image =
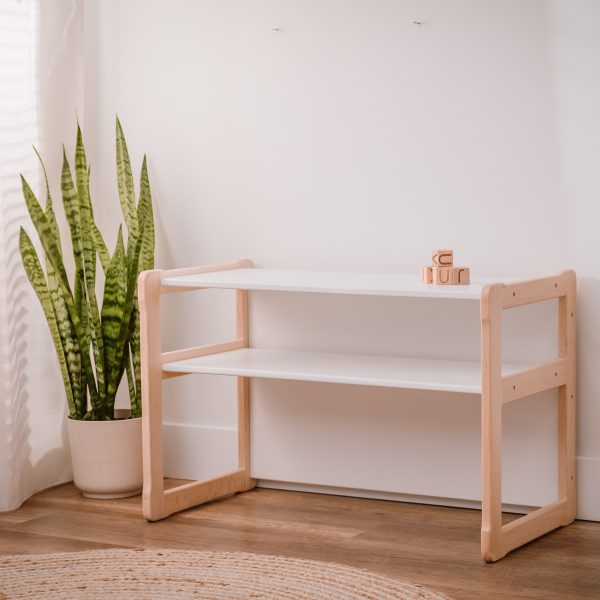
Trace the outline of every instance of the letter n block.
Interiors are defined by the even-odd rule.
[[[430,266],[423,266],[421,267],[420,278],[420,282],[423,283],[432,284],[433,282],[433,274],[432,267]]]

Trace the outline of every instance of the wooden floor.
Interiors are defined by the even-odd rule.
[[[0,513],[0,554],[70,551],[109,547],[204,549],[244,551],[337,562],[416,582],[444,592],[456,600],[514,600],[522,598],[573,600],[600,599],[600,523],[578,521],[514,552],[497,564],[484,564],[479,557],[480,511],[295,492],[257,489],[178,514],[161,522],[147,523],[141,515],[140,497],[110,501],[83,499],[70,483],[38,494],[13,513]]]

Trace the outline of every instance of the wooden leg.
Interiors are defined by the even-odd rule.
[[[251,478],[250,471],[251,464],[250,459],[250,379],[246,377],[237,377],[237,410],[238,432],[238,466],[245,474],[246,480],[241,491],[249,490],[256,486],[256,481]],[[237,337],[245,347],[249,347],[249,305],[248,290],[236,290],[236,329]]]
[[[240,491],[246,491],[256,486],[256,480],[251,477],[250,472],[250,394],[249,396],[250,380],[246,377],[238,377],[238,392],[237,405],[238,427],[238,461],[239,469],[243,471],[245,478]]]
[[[166,517],[164,483],[162,413],[162,375],[160,325],[160,304],[161,270],[145,271],[140,275],[139,283],[140,330],[142,389],[142,425],[143,447],[143,513],[146,519],[153,521]]]
[[[488,562],[497,560],[503,556],[501,541],[502,526],[501,481],[501,462],[502,400],[501,345],[502,285],[490,285],[483,289],[481,302],[482,346],[481,358],[482,364],[482,384],[481,407],[482,431],[482,515],[481,546],[482,558]]]
[[[558,345],[559,357],[564,357],[567,361],[568,372],[566,385],[560,387],[558,391],[558,498],[565,501],[565,513],[562,525],[567,525],[575,519],[576,511],[576,350],[576,277],[574,271],[569,271],[564,274],[567,281],[567,294],[559,299],[559,340]]]

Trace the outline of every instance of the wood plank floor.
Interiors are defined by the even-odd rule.
[[[265,489],[257,489],[192,509],[156,523],[147,523],[141,515],[140,497],[109,501],[83,499],[70,483],[36,494],[17,511],[0,514],[0,554],[70,551],[109,547],[207,549],[254,552],[343,563],[418,583],[444,592],[456,600],[505,600],[526,598],[550,600],[600,600],[600,523],[578,521],[516,551],[498,563],[485,565],[479,558],[480,511]]]

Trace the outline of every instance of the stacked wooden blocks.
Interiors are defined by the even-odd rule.
[[[468,285],[470,282],[470,269],[466,267],[455,267],[453,264],[453,250],[435,250],[432,254],[432,266],[421,266],[420,282],[437,285]]]

